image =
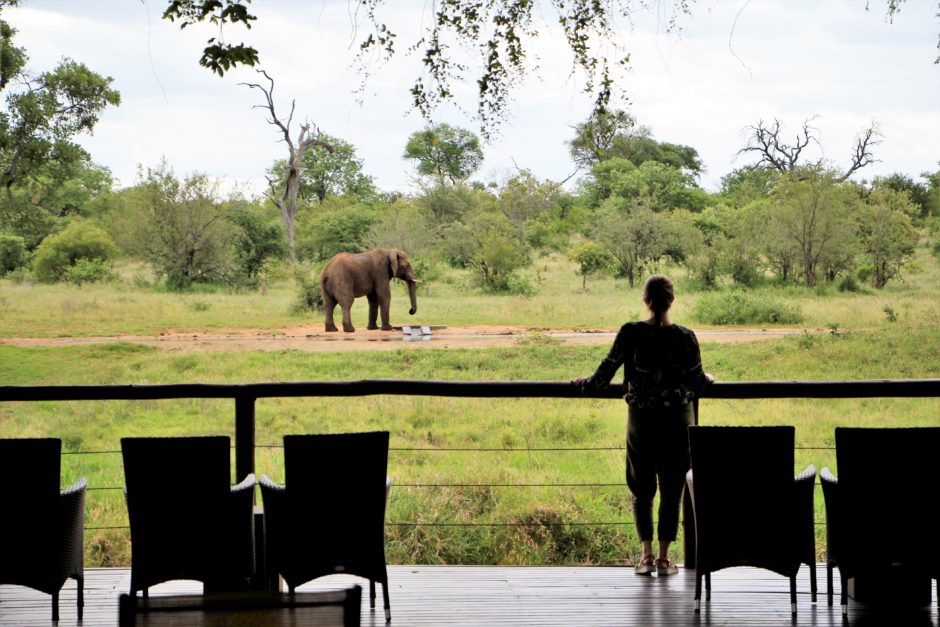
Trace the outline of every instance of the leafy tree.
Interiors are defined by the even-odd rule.
[[[619,109],[598,111],[588,121],[578,124],[574,127],[575,135],[568,143],[572,159],[579,166],[588,169],[597,164],[618,155],[613,154],[615,141],[620,137],[626,136],[636,125],[635,117],[625,111]]]
[[[303,240],[301,246],[306,258],[315,261],[323,261],[340,252],[361,252],[368,249],[366,242],[377,217],[374,209],[361,205],[353,205],[319,215],[309,225],[310,235]]]
[[[75,161],[88,156],[83,150],[71,141],[74,136],[93,129],[106,106],[120,104],[120,94],[111,88],[112,79],[100,76],[82,64],[66,58],[52,70],[33,75],[25,70],[26,53],[14,47],[9,41],[16,31],[0,20],[1,47],[0,59],[9,64],[0,74],[0,88],[6,90],[4,111],[0,112],[0,185],[4,186],[8,202],[12,202],[14,185],[27,181],[51,161]],[[15,82],[17,89],[10,89]]]
[[[461,182],[451,186],[438,179],[432,186],[425,188],[423,194],[416,199],[417,205],[434,217],[439,224],[448,224],[460,220],[466,215],[477,209],[487,207],[493,204],[494,200],[491,195],[486,192],[475,189],[471,186]]]
[[[611,198],[601,206],[594,234],[596,241],[602,243],[616,260],[619,273],[627,279],[631,288],[635,287],[636,279],[650,266],[666,256],[669,244],[670,231],[665,214],[655,212],[639,200],[628,201],[620,198]]]
[[[895,173],[888,176],[875,178],[872,182],[872,190],[878,190],[887,189],[906,194],[915,208],[912,217],[923,219],[930,215],[930,188],[928,184],[915,182],[911,177],[901,173]]]
[[[299,175],[298,199],[315,199],[321,203],[329,196],[348,196],[361,200],[369,200],[377,194],[373,179],[363,172],[363,162],[356,154],[354,145],[344,140],[321,132],[320,138],[325,144],[332,147],[332,151],[320,144],[313,144],[302,157]],[[276,181],[275,185],[279,188],[285,185],[288,168],[287,162],[279,159],[269,171],[269,178]]]
[[[265,262],[270,259],[283,257],[286,253],[282,230],[279,225],[268,220],[255,208],[245,203],[230,209],[226,217],[238,228],[234,238],[235,260],[241,271],[249,281],[257,280]]]
[[[15,235],[0,233],[0,276],[3,276],[10,272],[26,265],[27,259],[27,250],[23,238]]]
[[[799,168],[794,176],[786,176],[775,188],[771,199],[773,215],[779,229],[785,238],[796,246],[799,252],[799,264],[802,268],[805,285],[810,287],[815,286],[821,262],[829,255],[837,255],[843,245],[854,238],[855,224],[852,218],[852,212],[859,199],[853,190],[841,183],[838,173],[818,167]]]
[[[431,256],[438,236],[431,217],[416,205],[400,201],[388,207],[371,227],[364,240],[367,248],[389,248],[407,251],[414,267],[420,261]],[[416,274],[424,281],[425,275],[416,270]]]
[[[671,166],[655,161],[648,161],[637,167],[631,161],[621,158],[612,158],[597,165],[592,169],[593,181],[588,184],[589,193],[597,200],[612,197],[630,200],[641,199],[653,210],[658,212],[681,208],[699,212],[708,203],[708,195],[694,184],[692,177]]]
[[[594,242],[584,242],[569,250],[567,257],[580,265],[576,274],[582,277],[582,290],[587,291],[586,283],[588,278],[604,272],[613,267],[616,261],[604,245]]]
[[[638,167],[648,161],[653,161],[669,166],[695,178],[702,172],[704,166],[696,150],[692,147],[664,142],[659,142],[653,138],[650,128],[636,125],[635,117],[621,110],[597,112],[587,121],[575,126],[575,137],[568,142],[573,160],[581,167],[591,167],[603,161],[614,158],[627,159]]]
[[[908,199],[907,192],[901,192],[890,189],[882,189],[874,192],[860,208],[856,215],[862,247],[871,265],[873,286],[877,289],[883,288],[889,280],[899,275],[905,263],[913,256],[918,237],[917,231],[912,225],[909,211],[915,209],[915,205]]]
[[[27,53],[12,43],[16,30],[0,19],[0,92],[4,92],[5,103],[0,113],[0,180],[5,198],[0,204],[0,227],[23,237],[31,250],[67,216],[76,213],[77,186],[68,184],[82,177],[92,169],[87,153],[72,140],[75,136],[92,131],[102,110],[121,101],[118,92],[109,88],[113,79],[100,76],[81,64],[65,58],[52,70],[35,74],[26,69]]]
[[[165,277],[169,289],[182,290],[190,288],[192,284],[231,280],[234,273],[233,263],[236,234],[234,225],[226,220],[225,206],[220,197],[218,185],[203,174],[194,173],[180,180],[166,163],[162,162],[155,168],[147,168],[133,193],[126,196],[124,222],[119,225],[128,231],[128,248],[135,254],[150,262],[158,273]]]
[[[779,181],[779,172],[769,167],[751,165],[738,168],[721,178],[720,193],[730,203],[738,207],[742,207],[754,201],[768,198],[774,186]]]
[[[479,168],[483,159],[483,154],[478,137],[470,131],[445,124],[439,124],[411,134],[405,147],[404,158],[415,161],[420,174],[433,177],[440,181],[447,180],[452,184],[464,181]]]
[[[38,281],[50,283],[65,280],[70,269],[80,261],[106,262],[115,257],[117,250],[111,237],[102,229],[84,220],[77,219],[60,232],[46,237],[38,248],[33,260],[33,271]]]
[[[523,170],[507,181],[499,191],[498,196],[498,207],[512,222],[523,223],[534,220],[539,221],[546,221],[550,219],[559,202],[562,191],[559,185],[551,181],[539,181],[530,170]]]
[[[521,229],[500,212],[478,210],[467,216],[465,221],[453,224],[445,229],[443,234],[442,247],[445,257],[453,266],[469,268],[475,270],[484,291],[499,293],[511,291],[514,272],[529,263],[529,252],[522,238]]]

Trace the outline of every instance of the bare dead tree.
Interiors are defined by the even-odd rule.
[[[332,145],[321,139],[321,132],[317,126],[309,122],[300,125],[300,130],[295,141],[291,136],[290,130],[296,103],[292,100],[290,112],[285,123],[277,116],[273,99],[274,81],[264,70],[257,70],[268,80],[268,87],[258,83],[240,83],[244,85],[259,90],[264,94],[265,104],[253,107],[267,110],[269,114],[268,123],[278,128],[288,149],[287,170],[285,180],[280,183],[267,176],[268,184],[267,196],[279,209],[285,224],[285,237],[288,247],[291,262],[297,262],[294,232],[297,209],[297,201],[303,157],[312,146],[320,146],[332,153],[334,149]],[[284,189],[277,189],[282,185]]]
[[[865,130],[858,136],[852,157],[852,161],[850,166],[839,180],[844,181],[852,174],[859,169],[877,161],[874,157],[871,151],[872,147],[882,142],[881,135],[878,130],[877,125],[873,123],[870,127]]]
[[[805,120],[792,145],[785,143],[781,136],[783,131],[783,124],[776,117],[771,125],[761,120],[755,125],[745,128],[749,133],[747,145],[738,151],[738,154],[754,153],[758,155],[757,166],[767,166],[781,173],[788,173],[795,170],[805,148],[811,143],[819,144],[816,129],[810,125],[811,119]],[[845,181],[858,170],[877,161],[872,152],[872,147],[881,143],[881,136],[875,123],[858,135],[849,168],[836,181]]]
[[[812,142],[818,143],[815,133],[816,129],[810,126],[810,120],[803,121],[802,134],[797,133],[795,143],[791,146],[785,143],[781,137],[783,129],[781,122],[775,118],[772,126],[768,125],[761,119],[756,125],[747,127],[750,134],[747,145],[737,152],[738,154],[755,153],[759,156],[756,166],[765,165],[782,173],[787,173],[795,168],[803,150]]]

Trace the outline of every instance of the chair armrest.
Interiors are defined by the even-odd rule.
[[[240,492],[253,489],[257,483],[256,479],[254,474],[248,474],[241,482],[231,488],[232,495]]]
[[[837,485],[838,481],[837,477],[833,475],[828,467],[824,467],[820,473],[820,480],[823,485],[828,484],[833,485]]]
[[[262,490],[270,490],[280,492],[285,492],[286,489],[285,486],[279,484],[270,479],[267,475],[262,475],[259,480],[259,484],[262,488]]]
[[[82,477],[60,493],[59,505],[61,530],[62,574],[66,576],[80,575],[83,569],[84,504],[87,485],[86,479]]]
[[[795,476],[794,479],[795,483],[800,484],[807,483],[811,485],[815,485],[815,481],[817,474],[817,470],[813,464],[809,464],[803,472]]]
[[[74,483],[67,488],[61,491],[60,496],[65,497],[70,497],[75,494],[79,492],[84,492],[87,488],[87,483],[86,478],[82,477],[77,479]]]

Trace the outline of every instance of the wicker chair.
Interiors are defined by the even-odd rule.
[[[833,567],[840,570],[842,614],[846,616],[849,580],[879,580],[888,587],[897,587],[888,602],[902,604],[904,599],[925,599],[929,604],[931,579],[937,580],[940,573],[940,541],[934,503],[936,488],[936,456],[940,448],[940,427],[866,428],[835,428],[838,479],[827,467],[820,474],[826,508],[827,530],[827,593],[829,605],[833,604]],[[936,595],[940,606],[940,583]]]
[[[703,577],[706,589],[706,601],[711,599],[711,572],[730,567],[747,566],[763,568],[788,577],[790,581],[791,613],[796,614],[796,576],[802,563],[810,567],[812,600],[816,601],[814,514],[813,501],[816,469],[811,465],[794,478],[794,426],[727,427],[723,426],[691,426],[689,430],[691,466],[686,478],[695,516],[696,564],[695,612],[700,610]]]
[[[68,578],[76,579],[78,618],[83,618],[83,540],[85,479],[81,478],[68,488],[60,492],[60,474],[61,440],[49,439],[0,439],[0,473],[9,480],[4,487],[4,499],[9,508],[0,518],[0,536],[4,543],[0,560],[0,584],[13,584],[26,586],[52,595],[52,621],[59,621],[59,592]]]
[[[285,486],[278,485],[265,476],[260,479],[264,508],[266,569],[269,577],[282,576],[292,593],[298,585],[325,575],[344,573],[367,578],[370,583],[370,607],[375,608],[375,582],[382,583],[386,622],[391,620],[384,542],[384,520],[388,486],[387,467],[389,433],[384,431],[322,435],[289,435],[284,437]]]
[[[254,567],[253,518],[254,475],[249,475],[233,488],[230,482],[230,439],[225,436],[201,437],[125,438],[121,440],[132,548],[130,595],[142,590],[146,598],[150,586],[170,580],[187,579],[203,581],[205,592],[248,590]]]

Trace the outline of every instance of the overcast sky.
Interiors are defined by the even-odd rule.
[[[707,165],[700,183],[714,191],[723,175],[752,161],[735,155],[746,140],[745,126],[778,117],[794,135],[810,116],[821,140],[822,156],[842,167],[848,165],[855,136],[874,122],[884,139],[874,150],[880,162],[861,171],[862,177],[901,172],[917,178],[921,172],[937,170],[940,157],[940,66],[935,64],[939,27],[934,0],[908,0],[889,24],[883,2],[824,0],[708,0],[697,2],[678,35],[663,32],[667,16],[643,13],[622,28],[621,46],[631,53],[630,71],[620,83],[630,99],[627,109],[661,141],[692,145]],[[161,19],[167,0],[24,0],[19,7],[5,9],[2,17],[18,29],[16,43],[27,50],[32,71],[49,69],[67,56],[112,79],[123,104],[104,113],[93,135],[79,138],[96,163],[109,167],[122,185],[134,184],[138,165],[153,166],[164,156],[180,176],[197,171],[262,190],[265,169],[287,152],[258,106],[261,94],[238,83],[259,80],[252,69],[233,71],[220,78],[197,64],[212,28],[199,26],[180,31],[177,25]],[[410,107],[409,89],[420,70],[417,59],[404,54],[410,31],[427,22],[431,1],[387,0],[380,16],[399,33],[399,57],[373,73],[361,105],[353,93],[361,81],[353,66],[357,38],[354,0],[257,0],[250,6],[259,19],[250,32],[234,26],[225,30],[227,41],[246,41],[260,50],[262,67],[276,80],[275,99],[282,116],[296,100],[294,134],[299,121],[309,120],[328,133],[352,142],[380,189],[409,191],[415,174],[411,164],[400,158],[409,135],[425,123]],[[570,74],[571,59],[554,26],[552,8],[543,8],[544,35],[534,50],[541,70],[518,89],[510,118],[497,138],[484,148],[486,160],[474,179],[500,182],[522,167],[545,179],[562,180],[575,170],[567,149],[572,126],[586,118],[591,104]],[[454,108],[439,111],[436,120],[475,129],[474,119]],[[461,105],[472,114],[476,105],[472,83],[456,92]]]

